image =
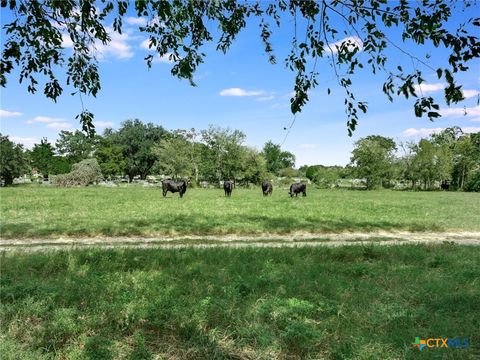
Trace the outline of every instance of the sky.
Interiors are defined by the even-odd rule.
[[[414,141],[450,126],[459,126],[466,132],[480,132],[480,60],[469,62],[470,71],[457,75],[467,100],[449,107],[440,101],[442,118],[432,122],[425,118],[415,118],[413,107],[415,100],[397,97],[390,103],[381,90],[387,74],[374,75],[365,70],[355,75],[353,89],[358,100],[368,102],[368,113],[360,115],[359,125],[351,138],[347,131],[343,89],[337,85],[334,73],[329,61],[321,61],[316,65],[319,72],[319,85],[309,93],[310,101],[296,117],[288,136],[285,128],[289,128],[294,119],[289,106],[294,84],[294,74],[284,66],[284,59],[289,52],[294,27],[291,18],[283,16],[281,29],[273,29],[272,42],[277,61],[276,65],[270,64],[261,44],[257,23],[250,21],[226,54],[215,51],[215,43],[205,46],[206,60],[198,68],[194,79],[198,86],[193,88],[187,81],[174,78],[170,73],[172,62],[167,58],[156,58],[151,69],[147,67],[144,57],[152,53],[148,48],[148,37],[137,30],[146,21],[129,12],[124,22],[123,34],[112,33],[110,46],[96,46],[102,88],[96,98],[83,97],[85,108],[94,113],[96,129],[100,133],[107,127],[118,129],[123,121],[135,118],[163,126],[168,129],[206,129],[210,124],[243,131],[246,135],[246,144],[261,150],[264,143],[270,140],[296,155],[296,166],[320,164],[327,165],[347,165],[354,142],[367,135],[376,134],[390,137],[398,142]],[[63,95],[54,102],[45,98],[41,90],[33,95],[27,92],[26,85],[18,83],[18,71],[7,76],[7,87],[0,90],[0,131],[14,142],[21,143],[30,148],[44,137],[54,144],[60,130],[72,130],[81,128],[75,116],[82,111],[79,95],[71,96],[73,89],[65,86]],[[422,93],[441,100],[444,82],[438,80],[434,71],[415,62],[394,47],[386,51],[389,67],[393,69],[400,65],[407,70],[416,66],[424,72],[425,83],[421,85]],[[426,61],[434,69],[446,65],[447,57],[445,50],[426,46],[421,48],[408,43],[401,45],[403,49]],[[457,12],[452,20],[452,25],[463,20],[476,8],[480,11],[480,5],[476,5],[466,14]],[[360,60],[368,60],[359,38],[353,38],[360,48]],[[13,16],[2,8],[2,28]],[[63,44],[68,55],[71,43],[66,36]],[[344,26],[333,18],[332,24],[339,27]],[[2,29],[2,50],[5,35]],[[346,38],[339,36],[334,42]],[[333,91],[328,96],[327,87]],[[58,69],[60,75],[65,69]]]

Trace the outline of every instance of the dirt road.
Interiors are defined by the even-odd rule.
[[[393,245],[404,244],[441,244],[446,242],[464,245],[480,245],[480,232],[407,232],[403,231],[393,232],[380,231],[376,232],[362,233],[358,232],[313,234],[309,233],[296,233],[284,235],[271,234],[257,235],[176,236],[156,237],[149,238],[137,237],[110,237],[76,238],[38,239],[0,239],[0,251],[10,252],[15,251],[31,252],[65,250],[89,248],[112,248],[116,247],[135,248],[161,248],[168,249],[191,248],[232,247],[236,248],[247,247],[284,247],[307,246],[339,246],[363,244]]]

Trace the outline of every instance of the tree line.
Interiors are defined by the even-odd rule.
[[[44,138],[30,150],[25,150],[22,145],[14,144],[5,136],[1,136],[0,171],[2,182],[6,185],[12,184],[15,177],[34,172],[41,173],[47,179],[49,175],[66,174],[86,166],[74,166],[86,159],[95,159],[99,169],[90,162],[95,178],[100,172],[104,179],[117,179],[124,176],[129,182],[136,178],[144,179],[153,174],[176,179],[189,177],[194,185],[203,182],[218,184],[225,179],[241,184],[258,184],[267,179],[284,178],[307,178],[319,187],[329,188],[337,186],[342,179],[356,181],[366,189],[389,188],[402,184],[404,189],[437,190],[442,183],[453,189],[468,191],[480,191],[480,133],[464,134],[460,128],[452,127],[417,141],[396,143],[393,139],[377,135],[372,135],[359,139],[354,145],[350,163],[346,166],[305,165],[295,170],[295,156],[271,141],[266,142],[261,151],[245,145],[246,136],[243,132],[214,126],[198,131],[194,129],[169,131],[160,126],[135,119],[123,122],[118,130],[106,129],[102,135],[88,136],[80,131],[61,131],[54,145]],[[70,176],[64,178],[75,183]]]
[[[292,153],[281,150],[280,146],[270,141],[266,143],[261,152],[245,144],[246,135],[241,131],[212,126],[205,130],[198,131],[194,129],[169,131],[160,126],[135,119],[123,122],[118,130],[107,128],[102,135],[88,136],[80,131],[61,131],[54,146],[45,137],[30,150],[26,150],[20,145],[12,143],[7,136],[1,136],[1,177],[5,185],[12,184],[15,177],[34,172],[41,173],[47,180],[49,175],[55,175],[69,173],[74,165],[85,159],[95,158],[105,179],[124,177],[131,181],[135,178],[146,179],[147,175],[158,174],[175,179],[188,177],[197,184],[202,181],[217,183],[226,179],[242,183],[259,183],[263,180],[287,171],[295,166],[295,157]]]

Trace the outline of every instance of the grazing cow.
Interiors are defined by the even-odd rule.
[[[232,192],[233,188],[233,182],[231,181],[224,181],[223,187],[224,187],[225,196],[230,197],[231,197]]]
[[[441,189],[444,190],[448,191],[449,190],[449,186],[450,186],[449,182],[444,180],[445,181],[442,181],[441,185]]]
[[[306,184],[300,183],[295,183],[290,186],[289,196],[293,197],[293,195],[298,196],[299,193],[303,193],[304,198],[306,195]]]
[[[272,183],[268,181],[264,181],[262,184],[262,191],[264,196],[267,196],[272,194],[273,188]]]
[[[167,192],[169,191],[173,193],[178,192],[179,192],[180,198],[182,198],[186,191],[188,183],[188,180],[182,180],[178,181],[172,180],[163,180],[162,183],[163,197],[166,197]]]

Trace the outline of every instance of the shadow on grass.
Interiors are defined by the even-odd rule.
[[[480,311],[476,281],[480,275],[477,251],[465,247],[437,246],[370,247],[358,246],[334,249],[268,249],[163,251],[159,250],[90,250],[41,254],[23,254],[3,257],[0,299],[4,309],[0,314],[6,338],[12,346],[5,358],[33,358],[26,356],[41,350],[46,357],[100,359],[120,358],[131,359],[164,358],[223,359],[319,358],[331,359],[342,358],[375,359],[416,359],[420,354],[410,346],[418,334],[444,334],[445,329],[450,333],[471,337],[472,348],[478,342],[476,314]],[[473,349],[453,351],[442,349],[442,354],[452,359],[474,358]]]
[[[361,231],[367,232],[379,230],[439,231],[445,228],[432,223],[383,221],[374,220],[368,221],[357,221],[349,219],[323,219],[315,217],[301,216],[294,217],[290,216],[279,217],[260,215],[262,216],[232,216],[228,214],[220,216],[196,215],[167,215],[154,218],[129,219],[105,224],[100,222],[91,225],[86,221],[74,224],[53,222],[40,225],[26,222],[16,223],[6,223],[1,225],[1,234],[3,238],[43,237],[56,236],[94,236],[98,235],[111,236],[136,236],[158,234],[210,235],[219,234],[251,234],[264,232],[275,233],[288,233],[297,231],[312,232],[328,232]]]

